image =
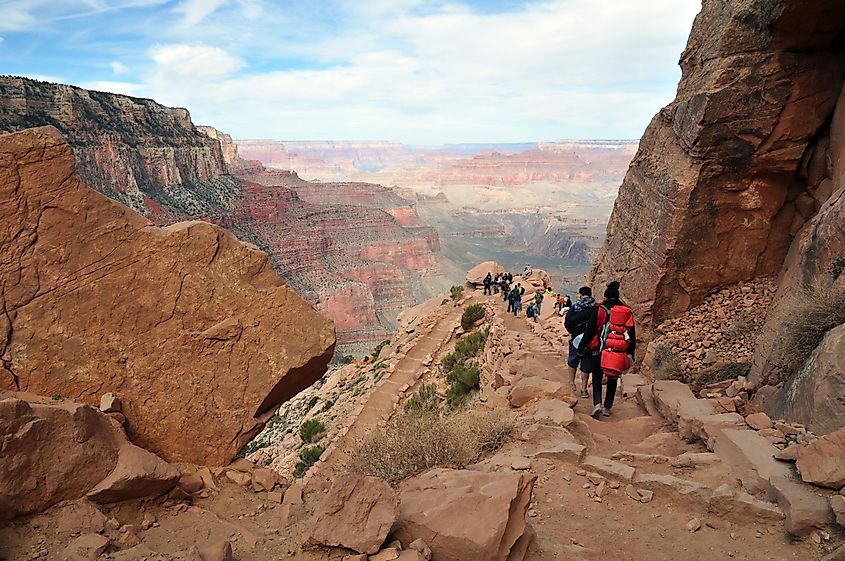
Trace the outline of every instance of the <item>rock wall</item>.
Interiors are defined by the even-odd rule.
[[[0,349],[0,387],[47,395],[59,394],[92,404],[110,390],[121,397],[131,440],[169,460],[224,465],[257,433],[278,405],[319,379],[333,353],[335,340],[333,326],[281,282],[262,251],[238,241],[232,234],[206,222],[177,223],[162,230],[131,210],[87,188],[76,174],[73,152],[56,128],[44,127],[0,137]]]
[[[646,335],[650,326],[677,315],[702,302],[705,296],[719,288],[779,272],[793,238],[824,202],[832,185],[821,186],[806,170],[828,126],[842,86],[845,59],[842,55],[843,11],[845,4],[840,0],[832,2],[750,0],[741,2],[705,0],[680,63],[683,74],[676,99],[653,117],[620,190],[608,228],[606,242],[594,264],[590,280],[597,286],[613,279],[622,281],[623,296],[633,305]]]
[[[32,127],[51,125],[59,129],[74,149],[79,176],[87,185],[143,213],[147,212],[144,193],[163,189],[168,186],[213,179],[228,172],[220,143],[195,128],[186,109],[165,107],[151,100],[86,90],[72,86],[47,83],[20,77],[0,76],[0,132],[13,132]]]

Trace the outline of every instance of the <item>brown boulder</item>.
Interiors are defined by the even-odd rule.
[[[201,221],[158,228],[133,211],[87,188],[76,176],[73,152],[55,128],[43,127],[0,137],[0,307],[16,311],[0,318],[0,352],[4,357],[4,370],[0,371],[0,386],[45,395],[61,394],[93,403],[101,392],[119,392],[133,442],[169,460],[224,465],[259,431],[275,407],[319,379],[333,353],[335,338],[331,322],[319,315],[284,284],[270,266],[265,253],[239,241],[229,232]]]
[[[167,492],[175,486],[180,477],[179,470],[155,455],[134,445],[126,443],[119,449],[117,465],[109,475],[87,494],[88,498],[95,502],[108,503],[150,496],[156,496]]]
[[[393,489],[384,481],[378,478],[356,474],[343,474],[334,479],[331,488],[321,504],[313,522],[309,541],[315,544],[344,547],[361,553],[375,554],[384,542],[399,513],[399,499]]]
[[[394,528],[394,535],[405,544],[421,538],[432,550],[432,558],[441,561],[465,561],[471,559],[482,559],[494,561],[522,561],[509,556],[516,543],[526,531],[526,515],[536,477],[525,474],[493,473],[444,469],[433,469],[402,484],[400,494],[401,502],[399,518]]]
[[[800,450],[796,465],[803,481],[816,485],[836,489],[845,488],[845,427],[835,432],[814,441]]]
[[[65,549],[62,554],[62,561],[95,561],[105,550],[109,546],[109,541],[106,537],[96,534],[83,534],[72,541]]]
[[[745,419],[746,423],[753,429],[758,431],[766,429],[772,428],[773,424],[772,419],[766,414],[761,412],[748,415]]]
[[[491,273],[492,277],[495,277],[497,273],[504,273],[504,268],[500,265],[493,261],[486,261],[474,267],[467,272],[466,277],[466,282],[475,285],[481,285],[488,272]]]
[[[7,399],[0,402],[0,519],[36,512],[64,500],[82,497],[113,471],[118,461],[118,450],[127,442],[122,430],[107,416],[90,406],[67,402],[54,405],[30,403],[20,399]]]

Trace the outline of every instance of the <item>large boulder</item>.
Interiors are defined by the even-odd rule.
[[[496,561],[521,561],[521,556],[513,557],[511,553],[524,553],[524,549],[514,547],[526,532],[526,513],[529,505],[536,476],[511,473],[487,473],[472,471],[444,469],[434,469],[403,483],[400,493],[400,514],[392,534],[404,544],[421,538],[430,547],[434,559],[441,561],[463,561],[474,559]]]
[[[682,76],[675,100],[652,119],[622,184],[607,229],[606,241],[594,263],[589,284],[599,287],[612,280],[622,280],[623,298],[634,308],[640,337],[648,338],[650,328],[699,304],[714,290],[748,280],[779,273],[793,237],[831,192],[824,173],[806,173],[805,157],[825,133],[842,87],[845,63],[838,46],[845,24],[840,3],[805,0],[749,0],[741,2],[704,1],[680,61]]]
[[[68,402],[49,404],[10,398],[0,401],[0,519],[36,512],[64,500],[79,498],[96,489],[99,502],[108,502],[163,493],[173,487],[180,474],[176,469],[154,455],[129,443],[119,423],[107,415],[88,405]],[[141,466],[136,458],[144,458]]]
[[[837,489],[845,488],[845,427],[835,432],[814,441],[800,450],[796,465],[803,481],[816,485]]]
[[[0,305],[7,313],[0,315],[0,387],[45,395],[62,394],[94,405],[105,392],[118,394],[133,442],[171,461],[225,465],[262,427],[278,405],[313,383],[322,375],[334,351],[334,327],[281,282],[261,250],[242,243],[226,230],[200,221],[158,228],[140,215],[84,186],[75,174],[73,151],[53,127],[42,127],[0,137]]]
[[[466,279],[467,283],[475,285],[481,285],[488,272],[494,277],[495,277],[497,273],[504,273],[504,268],[500,265],[493,261],[486,261],[474,267],[467,272]]]
[[[395,491],[385,481],[378,478],[356,474],[343,474],[333,479],[331,488],[323,500],[313,522],[309,541],[315,544],[344,547],[365,554],[376,554],[384,542],[399,513],[399,499]]]

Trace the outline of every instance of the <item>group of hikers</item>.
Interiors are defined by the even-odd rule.
[[[571,390],[579,394],[581,398],[590,398],[588,386],[592,385],[593,408],[591,414],[594,419],[611,415],[619,378],[633,365],[635,359],[636,341],[635,325],[632,310],[620,299],[620,283],[615,281],[608,284],[603,295],[603,301],[599,304],[594,300],[591,287],[583,286],[578,290],[577,301],[573,304],[568,295],[556,294],[549,288],[536,291],[526,310],[526,317],[538,320],[544,298],[548,296],[555,297],[555,310],[560,316],[564,316],[564,326],[569,335],[568,353],[569,381]],[[525,288],[518,282],[514,286],[512,273],[498,273],[494,276],[489,271],[483,281],[485,295],[502,293],[502,299],[508,303],[507,311],[519,317]],[[530,265],[526,264],[525,278],[531,274]],[[580,389],[576,381],[576,375],[580,368]],[[602,401],[603,385],[607,388]]]

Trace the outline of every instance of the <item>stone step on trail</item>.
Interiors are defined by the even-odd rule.
[[[824,528],[833,518],[830,504],[826,498],[813,493],[810,486],[797,483],[783,476],[772,476],[767,489],[767,497],[778,504],[783,510],[785,514],[785,528],[790,534],[804,538],[815,530]]]
[[[751,430],[733,429],[723,429],[715,439],[714,452],[729,466],[736,477],[741,480],[744,487],[751,493],[759,493],[767,489],[770,478],[778,476],[790,477],[789,466],[773,458],[778,451],[766,438]]]

